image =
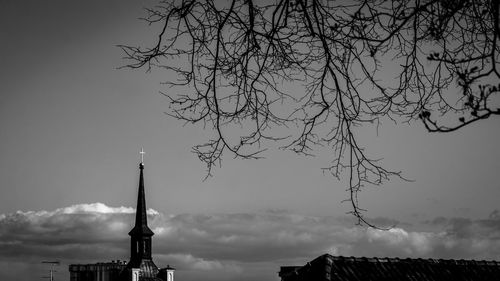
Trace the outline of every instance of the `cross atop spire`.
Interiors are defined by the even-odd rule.
[[[141,151],[139,152],[141,156],[141,162],[140,162],[143,166],[144,162],[144,155],[145,153],[143,147],[141,147]]]

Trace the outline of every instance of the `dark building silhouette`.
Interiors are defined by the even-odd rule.
[[[121,280],[126,281],[163,281],[173,281],[173,267],[165,270],[169,272],[163,272],[160,275],[160,269],[155,264],[152,259],[152,237],[154,234],[152,230],[148,227],[147,223],[146,202],[145,198],[144,177],[143,172],[144,168],[144,164],[141,162],[139,166],[140,172],[138,195],[136,212],[135,225],[132,230],[128,233],[130,237],[130,243],[131,255],[130,260],[125,268],[121,273]],[[162,276],[167,277],[166,279],[161,279]]]
[[[279,275],[282,281],[353,281],[357,280],[378,281],[432,281],[436,280],[443,281],[496,281],[500,280],[500,263],[495,261],[454,260],[432,259],[412,259],[408,258],[404,259],[394,258],[362,258],[335,256],[326,254],[317,258],[303,266],[284,266],[280,268]]]
[[[70,281],[174,281],[174,273],[175,269],[169,266],[159,269],[152,260],[152,237],[154,234],[147,224],[147,219],[144,180],[144,165],[142,161],[139,166],[140,172],[135,225],[129,233],[130,239],[130,260],[128,263],[119,261],[107,263],[85,264],[73,264],[69,266],[70,276]]]
[[[126,266],[127,262],[118,260],[114,261],[105,263],[85,264],[73,264],[69,266],[70,276],[70,281],[106,281],[119,280],[120,274]]]

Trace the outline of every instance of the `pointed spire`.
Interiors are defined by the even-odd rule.
[[[137,202],[136,215],[135,225],[133,229],[129,233],[129,235],[151,236],[154,235],[153,231],[148,227],[147,222],[146,203],[145,198],[144,177],[143,173],[144,167],[143,158],[145,150],[141,149],[141,163],[139,164],[140,174],[138,194]]]

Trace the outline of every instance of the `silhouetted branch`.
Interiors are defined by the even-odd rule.
[[[152,48],[121,46],[130,68],[155,67],[177,75],[177,79],[166,81],[171,108],[168,114],[180,120],[194,124],[201,123],[215,133],[207,142],[192,149],[207,166],[208,176],[226,153],[245,160],[259,158],[264,146],[270,141],[283,143],[282,147],[303,155],[312,155],[317,146],[328,147],[332,152],[332,165],[324,169],[336,177],[349,176],[348,199],[352,204],[352,212],[362,224],[368,224],[358,203],[358,193],[365,185],[380,185],[393,177],[402,178],[400,172],[388,171],[376,160],[369,158],[356,139],[356,125],[378,124],[387,118],[396,122],[420,119],[430,132],[450,132],[500,113],[499,105],[500,75],[498,71],[500,26],[498,1],[438,0],[416,1],[351,1],[279,0],[271,2],[205,0],[201,1],[163,1],[156,7],[147,10],[146,23],[160,25],[158,39]]]

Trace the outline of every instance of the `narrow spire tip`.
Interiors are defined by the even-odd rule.
[[[144,155],[145,153],[143,148],[141,146],[140,156],[141,154],[141,160],[140,164],[144,164]]]

